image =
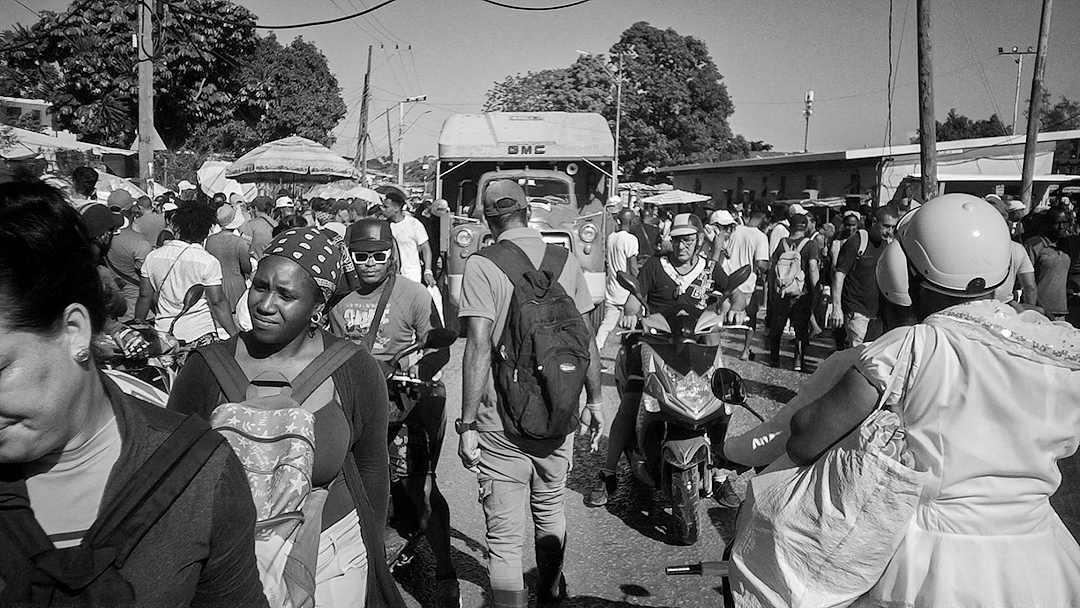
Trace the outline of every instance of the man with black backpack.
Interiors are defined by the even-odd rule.
[[[463,368],[462,416],[454,425],[460,436],[459,454],[465,467],[477,473],[486,525],[492,602],[496,608],[526,607],[530,596],[524,584],[521,566],[527,504],[534,519],[539,603],[557,603],[567,597],[563,567],[566,539],[564,488],[572,457],[574,433],[580,424],[588,424],[595,449],[603,427],[599,357],[586,313],[593,307],[587,284],[575,256],[565,248],[545,244],[537,231],[528,227],[529,209],[524,190],[516,181],[505,179],[489,182],[481,197],[483,210],[496,243],[468,258],[463,277],[459,314],[468,333]],[[586,408],[579,406],[582,387],[587,392]]]

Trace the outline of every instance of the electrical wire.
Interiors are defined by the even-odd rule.
[[[508,9],[527,11],[548,11],[559,10],[573,7],[584,4],[592,0],[579,0],[561,5],[549,7],[525,7],[508,4],[496,1],[497,0],[480,0],[486,3]]]
[[[214,17],[197,12],[178,5],[172,2],[164,2],[169,6],[179,11],[211,21],[241,27],[252,27],[257,29],[278,30],[296,29],[333,24],[363,16],[397,1],[398,0],[385,0],[379,4],[355,13],[329,19],[303,23],[279,25],[266,25],[255,23],[247,23]]]
[[[67,13],[60,18],[51,30],[31,37],[24,41],[3,47],[0,47],[0,53],[5,53],[29,46],[52,35],[62,27],[67,25],[69,20],[96,0],[83,0],[69,8]]]

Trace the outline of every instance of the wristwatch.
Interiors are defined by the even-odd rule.
[[[475,420],[467,423],[463,422],[461,418],[456,419],[454,424],[456,432],[460,435],[468,431],[477,431],[477,424]]]

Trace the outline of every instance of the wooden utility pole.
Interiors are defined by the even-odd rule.
[[[138,0],[138,34],[136,38],[138,65],[138,152],[139,176],[144,189],[149,189],[149,184],[152,179],[153,157],[154,114],[153,105],[154,90],[153,75],[153,28],[148,0]]]
[[[921,179],[923,203],[938,195],[936,148],[936,123],[934,115],[934,100],[931,37],[930,0],[917,0],[918,83],[919,95]]]
[[[361,185],[367,187],[367,161],[366,142],[368,135],[367,129],[370,88],[371,62],[372,56],[372,45],[369,44],[367,58],[367,68],[365,74],[362,100],[361,105],[357,153],[354,159],[359,165],[361,173]]]
[[[1043,83],[1051,18],[1052,0],[1043,0],[1042,14],[1030,97],[1022,176],[1021,199],[1029,212],[1032,208],[1032,192],[1035,156],[1043,91]]]
[[[393,140],[391,131],[390,112],[391,107],[387,109],[385,113],[387,125],[388,145],[390,161],[392,164],[394,161],[394,157]]]

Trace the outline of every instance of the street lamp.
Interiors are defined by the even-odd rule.
[[[621,110],[622,85],[624,80],[623,73],[623,56],[638,57],[632,48],[630,49],[617,52],[618,59],[618,72],[614,74],[608,64],[595,54],[580,50],[575,51],[580,54],[596,58],[602,66],[615,81],[616,85],[616,113],[614,159],[612,174],[612,195],[618,195],[619,154],[620,144]]]
[[[398,155],[398,165],[397,180],[398,184],[404,187],[402,142],[403,140],[403,120],[404,116],[403,107],[405,103],[411,103],[425,101],[428,97],[425,95],[410,97],[398,101],[399,113],[399,125],[397,141]]]
[[[998,48],[999,56],[1004,55],[1013,56],[1018,67],[1017,71],[1012,130],[1014,136],[1017,132],[1017,128],[1016,124],[1018,117],[1018,108],[1020,92],[1020,83],[1023,59],[1024,55],[1031,55],[1036,53],[1030,45],[1025,52],[1021,50],[1016,46],[1013,46],[1011,51],[1006,52],[1002,46]]]

